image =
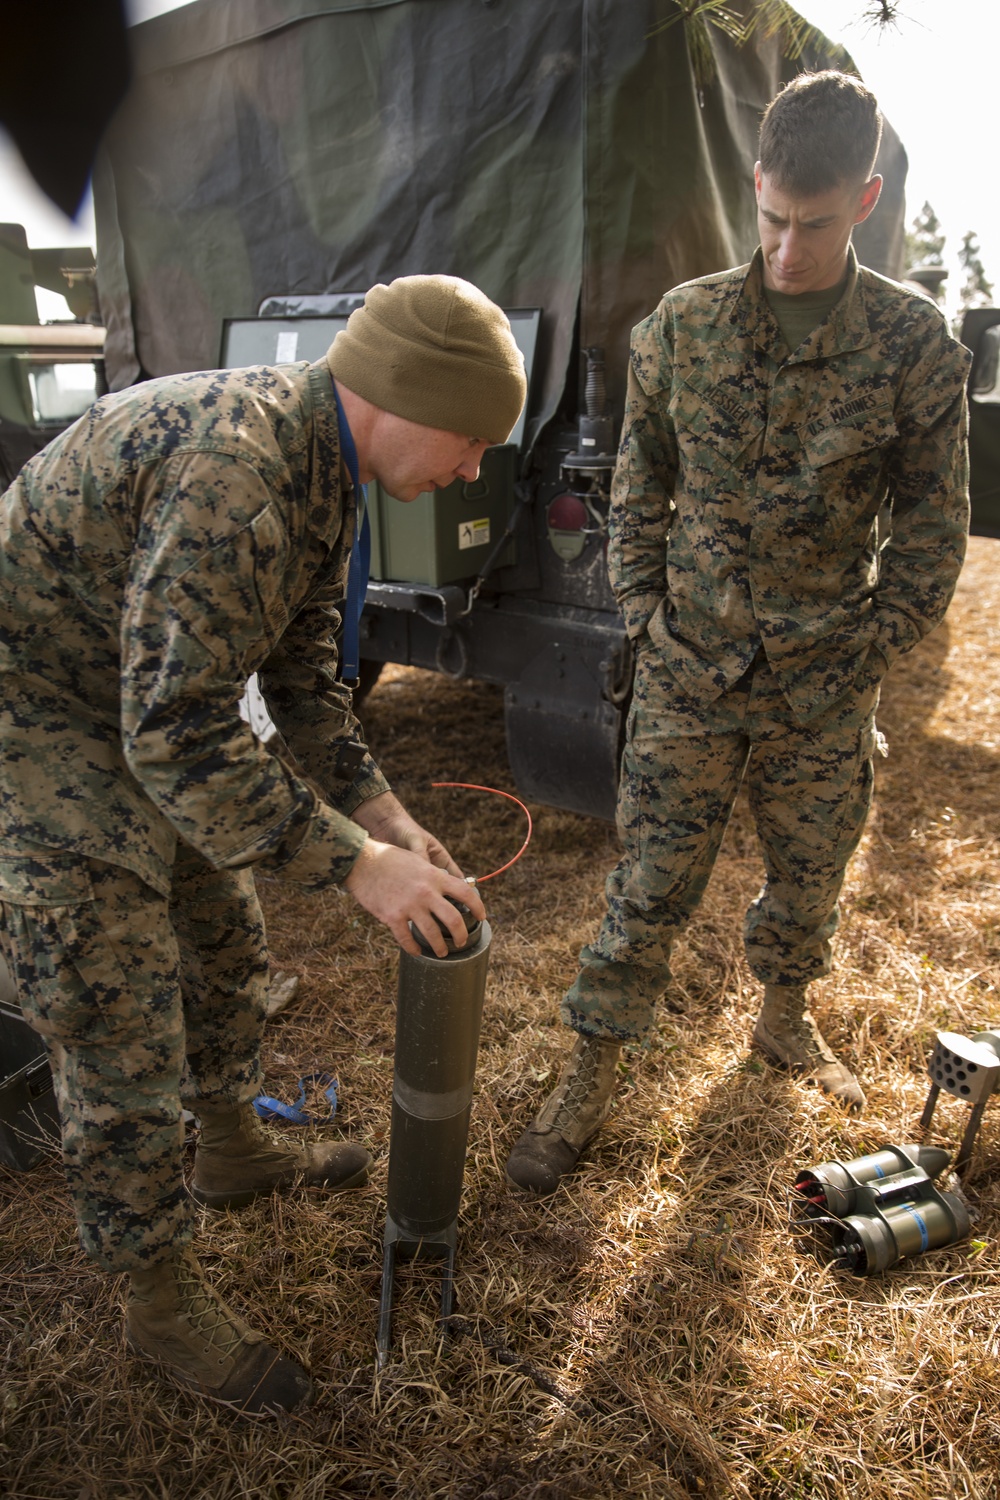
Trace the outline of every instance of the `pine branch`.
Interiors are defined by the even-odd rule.
[[[829,41],[819,29],[800,15],[787,0],[755,0],[748,14],[741,41],[746,42],[758,30],[764,39],[780,36],[784,56],[791,61],[798,61],[805,51],[829,45],[832,60],[847,64],[847,52],[840,44]]]
[[[805,51],[829,45],[832,62],[842,62],[846,67],[848,59],[844,47],[828,41],[818,29],[798,14],[788,0],[752,0],[742,14],[724,0],[675,0],[676,12],[653,27],[649,36],[659,35],[678,23],[682,25],[687,43],[696,84],[700,94],[717,79],[717,67],[712,41],[713,28],[738,46],[743,46],[758,32],[765,39],[780,37],[785,58],[794,61],[800,59]],[[888,13],[886,19],[892,19],[896,8],[891,0],[879,0],[878,9]]]

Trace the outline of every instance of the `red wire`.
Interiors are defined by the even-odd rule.
[[[455,788],[480,791],[502,796],[517,804],[524,813],[527,820],[527,834],[521,847],[512,859],[488,875],[473,878],[473,883],[477,886],[509,869],[525,853],[532,836],[532,819],[528,808],[515,796],[503,790],[474,784],[450,782],[438,782],[430,784],[437,788]]]

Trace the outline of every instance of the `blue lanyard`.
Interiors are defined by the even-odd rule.
[[[310,1123],[323,1118],[310,1115],[306,1110],[306,1089],[309,1084],[314,1084],[321,1089],[330,1106],[330,1111],[327,1120],[335,1118],[338,1100],[338,1083],[334,1076],[325,1072],[316,1072],[299,1079],[299,1095],[294,1104],[290,1105],[262,1093],[253,1102],[254,1108],[259,1117],[266,1121],[282,1119],[298,1125]]]
[[[364,606],[370,568],[371,539],[366,490],[360,483],[356,447],[334,383],[331,379],[337,411],[340,449],[352,480],[356,501],[356,516],[355,535],[349,562],[341,657],[338,666],[338,676],[342,681],[355,682],[359,679],[360,655],[360,621]]]

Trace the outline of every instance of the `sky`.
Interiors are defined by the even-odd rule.
[[[800,0],[796,8],[827,35],[845,45],[903,141],[908,154],[907,223],[930,201],[947,236],[944,258],[951,272],[946,287],[946,307],[953,312],[961,277],[955,259],[963,235],[971,230],[979,237],[986,274],[995,281],[1000,299],[1000,184],[993,169],[993,103],[996,91],[997,0],[900,0],[897,24],[885,31],[864,20],[864,11],[873,8],[873,0]],[[37,190],[9,139],[0,130],[0,219],[24,224],[32,247],[94,243],[93,208],[88,199],[75,222],[67,219]],[[131,20],[138,21],[175,7],[179,0],[126,0]],[[42,318],[68,315],[62,298],[39,291],[39,311]]]
[[[995,294],[1000,300],[1000,186],[994,164],[998,21],[997,0],[900,0],[898,24],[884,31],[862,20],[866,0],[797,0],[796,9],[829,37],[844,44],[905,145],[909,161],[906,195],[908,225],[926,200],[932,204],[947,236],[943,259],[950,269],[945,307],[953,311],[961,278],[955,257],[964,234],[971,229],[978,237],[987,276],[995,282]]]

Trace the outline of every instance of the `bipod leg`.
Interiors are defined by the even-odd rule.
[[[440,1323],[443,1336],[447,1337],[449,1333],[449,1322],[454,1310],[454,1292],[456,1249],[454,1244],[448,1244],[441,1279]]]
[[[967,1166],[971,1156],[976,1136],[980,1125],[987,1101],[983,1099],[973,1106],[970,1116],[953,1169],[956,1173],[961,1173]]]
[[[937,1099],[940,1093],[940,1085],[932,1083],[919,1123],[920,1129],[926,1131],[931,1122]]]
[[[381,1292],[380,1312],[377,1336],[377,1370],[383,1369],[388,1359],[391,1340],[391,1329],[397,1242],[395,1238],[386,1238],[384,1249],[383,1274]]]

